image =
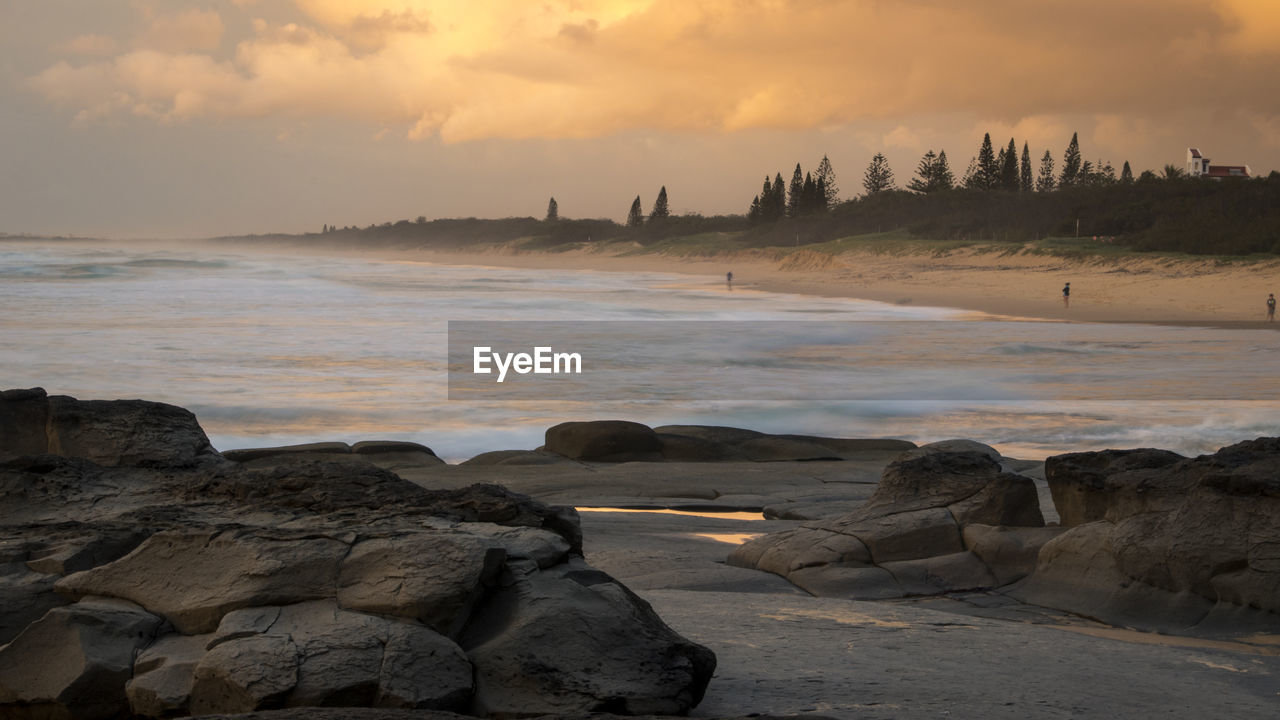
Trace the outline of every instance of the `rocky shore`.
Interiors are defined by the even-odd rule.
[[[332,718],[491,716],[828,714],[841,717],[1144,715],[1262,717],[1280,698],[1280,438],[1258,438],[1195,459],[1150,449],[1061,455],[1042,463],[1014,460],[971,440],[919,446],[897,440],[805,437],[705,426],[648,427],[623,421],[567,423],[549,429],[542,448],[493,452],[450,466],[423,445],[387,442],[341,443],[217,452],[187,410],[145,401],[81,401],[32,389],[0,392],[0,717],[124,718],[257,713]],[[624,509],[683,511],[688,514],[603,512]]]

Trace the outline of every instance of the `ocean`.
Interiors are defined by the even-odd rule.
[[[744,276],[734,286],[678,274],[530,270],[369,259],[227,245],[133,245],[115,242],[0,241],[0,387],[34,387],[83,399],[141,398],[176,404],[194,411],[217,449],[335,440],[398,439],[423,443],[453,462],[490,450],[538,447],[546,427],[568,420],[627,419],[650,424],[716,424],[774,432],[849,437],[895,437],[921,442],[960,437],[989,442],[1007,455],[1036,459],[1063,452],[1148,446],[1194,455],[1245,439],[1280,433],[1279,333],[1262,330],[1008,320],[961,311],[755,291]],[[503,387],[468,372],[467,352],[489,332],[494,344],[568,342],[588,347],[583,375],[558,386],[553,378],[515,377]]]

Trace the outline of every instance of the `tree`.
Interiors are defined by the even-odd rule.
[[[649,216],[649,222],[661,221],[670,217],[667,193],[665,186],[662,186]]]
[[[803,191],[803,175],[801,165],[797,163],[788,189],[789,195],[786,207],[786,215],[789,217],[797,217],[801,212],[801,206]]]
[[[1130,184],[1134,182],[1134,177],[1129,162],[1126,160],[1123,165],[1122,171],[1120,177],[1120,183]]]
[[[883,153],[876,153],[869,165],[864,177],[863,184],[868,196],[894,188],[894,180],[893,173]]]
[[[761,210],[760,197],[758,194],[753,200],[747,214],[747,219],[750,224],[756,224],[760,222],[761,218]]]
[[[779,171],[775,176],[772,190],[771,201],[771,215],[772,219],[777,220],[782,218],[786,215],[787,201],[787,190]]]
[[[1055,189],[1056,181],[1054,161],[1049,150],[1046,149],[1041,159],[1039,172],[1035,184],[1035,190],[1038,192],[1049,192]]]
[[[626,225],[629,227],[641,227],[644,223],[644,215],[642,209],[640,197],[638,195],[633,202],[630,209]]]
[[[548,222],[554,222],[559,220],[558,209],[558,204],[554,197],[551,197],[548,204],[545,221]]]
[[[1072,138],[1064,154],[1062,171],[1059,183],[1060,187],[1068,187],[1077,184],[1082,167],[1082,160],[1078,140],[1078,133],[1073,133]]]
[[[1022,192],[1029,192],[1033,189],[1032,172],[1029,153],[1029,146],[1024,140],[1024,145],[1021,156],[1020,165],[1019,188]]]
[[[979,185],[980,183],[978,166],[976,157],[972,157],[961,179],[961,185],[966,188],[971,189],[980,189]]]
[[[1172,164],[1166,164],[1163,169],[1163,179],[1168,180],[1174,180],[1183,178],[1186,176],[1186,172],[1181,168]]]
[[[838,201],[838,196],[839,190],[837,185],[834,171],[828,158],[825,153],[816,171],[815,178],[815,182],[822,186],[824,190],[824,201],[827,208],[833,207]]]
[[[976,189],[990,190],[996,187],[999,179],[999,170],[989,133],[986,133],[977,158],[977,171],[974,177],[974,181]]]
[[[1018,155],[1015,140],[1011,138],[1007,147],[1002,150],[1003,161],[1000,167],[1000,179],[999,183],[1001,188],[1008,191],[1016,191],[1019,187]]]
[[[908,190],[919,193],[926,193],[931,192],[933,184],[933,179],[937,162],[937,156],[932,150],[928,150],[922,158],[917,168],[916,175],[907,185]]]
[[[935,163],[933,180],[935,184],[934,191],[951,190],[955,185],[955,178],[949,166],[949,162],[946,155],[945,150],[941,150]]]

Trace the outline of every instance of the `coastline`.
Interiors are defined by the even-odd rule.
[[[960,250],[942,254],[849,252],[833,256],[809,250],[754,250],[701,258],[642,252],[614,245],[598,249],[578,249],[560,252],[528,251],[502,245],[479,253],[431,249],[368,248],[356,251],[310,246],[317,251],[350,252],[392,260],[532,269],[670,273],[691,276],[708,289],[726,292],[725,272],[734,273],[733,291],[749,290],[876,301],[891,304],[968,310],[995,319],[1178,325],[1206,327],[1280,330],[1280,323],[1266,322],[1264,302],[1269,292],[1280,292],[1280,261],[1270,260],[1244,265],[1205,260],[1136,257],[1075,259],[1027,253],[1014,254]],[[1065,307],[1059,292],[1066,281],[1072,284],[1071,304]]]

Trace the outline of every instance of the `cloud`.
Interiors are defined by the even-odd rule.
[[[1280,97],[1255,90],[1271,84],[1271,65],[1258,56],[1277,51],[1278,12],[1271,0],[1164,0],[1156,13],[1148,0],[989,0],[982,4],[946,0],[851,1],[725,0],[691,3],[680,0],[563,0],[451,3],[422,0],[294,0],[292,22],[259,22],[230,58],[215,58],[225,28],[217,13],[195,10],[145,17],[143,49],[76,66],[64,59],[33,78],[32,85],[51,100],[90,114],[150,110],[157,118],[334,116],[361,120],[415,138],[439,137],[448,143],[491,138],[583,138],[640,130],[716,133],[758,128],[805,129],[917,115],[948,113],[987,119],[994,136],[1062,144],[1063,114],[1160,117],[1191,105],[1220,105],[1253,118],[1280,115]],[[921,146],[921,139],[904,126],[882,140],[905,147]],[[165,71],[167,62],[190,70],[185,76]],[[1106,126],[1100,143],[1121,132]]]
[[[142,16],[148,21],[137,37],[136,46],[143,48],[178,53],[193,51],[207,51],[216,50],[220,44],[225,28],[222,18],[216,11],[191,9],[175,13],[156,13],[144,5]]]
[[[75,36],[71,39],[56,46],[55,50],[64,54],[83,56],[110,56],[115,54],[119,48],[117,41],[112,37],[101,34],[84,34]]]

